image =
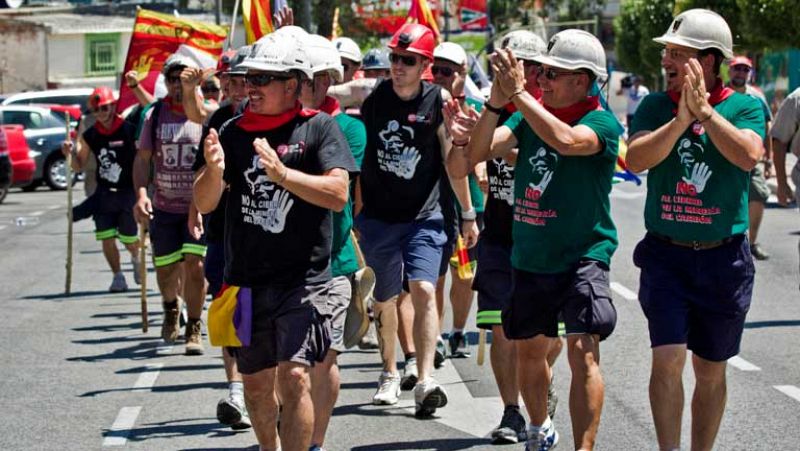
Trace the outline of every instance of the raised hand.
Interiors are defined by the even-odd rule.
[[[508,99],[515,93],[524,90],[526,81],[522,62],[517,60],[510,49],[499,49],[490,58],[495,75],[495,83],[499,83],[502,92]]]
[[[686,74],[684,78],[684,95],[681,96],[686,98],[687,107],[696,120],[702,121],[710,117],[713,112],[713,108],[708,101],[709,95],[706,90],[702,67],[696,59],[692,58],[685,65]]]
[[[283,164],[274,149],[273,150],[265,138],[256,138],[253,143],[254,148],[259,157],[259,159],[264,168],[268,178],[273,182],[277,183],[281,182],[285,179],[288,169]]]
[[[473,130],[480,116],[473,107],[463,108],[458,100],[452,99],[445,103],[442,111],[444,116],[446,125],[450,134],[454,141],[459,142],[464,142],[468,141]]]
[[[199,85],[203,78],[203,73],[202,69],[197,68],[193,68],[185,67],[180,74],[181,84],[184,89],[194,89]]]
[[[206,167],[221,174],[225,168],[225,154],[223,149],[219,140],[219,136],[216,129],[211,128],[204,144],[204,155],[206,162]]]
[[[294,25],[293,10],[287,5],[282,8],[275,13],[273,18],[274,24],[276,29],[280,28],[284,26]]]

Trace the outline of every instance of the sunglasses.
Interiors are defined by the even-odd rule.
[[[539,66],[537,70],[538,70],[538,75],[543,75],[547,79],[551,81],[555,80],[561,76],[578,75],[583,74],[583,72],[569,71],[561,71],[551,68],[546,69],[542,66]]]
[[[249,73],[245,75],[245,80],[248,84],[259,87],[263,87],[268,85],[274,81],[287,81],[293,77],[288,76],[276,75],[268,73],[249,74]]]
[[[91,109],[91,113],[106,112],[111,111],[112,109],[112,105],[108,104]]]
[[[401,63],[405,66],[410,67],[416,66],[418,63],[418,59],[414,56],[406,55],[402,55],[394,53],[389,54],[389,59],[392,64],[396,64]]]
[[[167,75],[165,78],[166,83],[169,84],[180,82],[180,76],[179,74],[177,75]]]
[[[454,74],[454,70],[452,68],[443,66],[435,66],[435,65],[431,67],[431,71],[434,76],[435,76],[440,73],[443,77],[449,77],[453,75]]]
[[[686,58],[684,59],[693,58],[697,58],[699,54],[698,52],[692,52],[682,51],[674,48],[670,49],[664,48],[661,52],[661,57],[669,56],[672,59],[677,59]]]
[[[216,87],[201,87],[201,91],[204,93],[216,93],[220,92],[220,89]]]

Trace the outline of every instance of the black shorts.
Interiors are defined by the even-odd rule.
[[[633,256],[635,265],[641,269],[639,297],[643,312],[648,319],[651,347],[673,344],[684,344],[697,356],[710,361],[724,361],[738,354],[746,316],[750,306],[754,282],[755,268],[747,239],[743,234],[735,237],[728,243],[712,249],[696,251],[690,248],[669,243],[648,233],[636,247]]]
[[[502,315],[502,323],[506,336],[510,339],[528,339],[540,334],[550,337],[558,337],[559,319],[564,322],[566,335],[577,334],[586,334],[599,335],[601,340],[608,338],[615,328],[617,315],[611,296],[608,265],[594,260],[582,260],[575,269],[564,273],[548,274],[532,273],[516,269],[512,271],[513,288],[509,305],[504,308]]]
[[[476,248],[477,258],[480,263],[477,267],[472,287],[478,294],[477,327],[491,330],[492,326],[502,324],[501,312],[509,304],[512,292],[512,281],[511,250],[510,246],[501,245],[481,238]]]
[[[249,346],[234,349],[239,371],[243,374],[253,374],[262,370],[277,366],[279,362],[292,362],[307,366],[323,361],[331,344],[330,316],[328,298],[333,283],[329,281],[324,283],[287,289],[272,287],[252,288],[252,334]]]
[[[138,227],[133,215],[133,208],[136,200],[135,193],[131,190],[114,190],[104,187],[98,187],[94,195],[94,209],[93,217],[95,225],[95,234],[98,241],[117,238],[124,244],[132,244],[138,241]]]
[[[164,267],[183,260],[185,254],[197,255],[202,258],[206,253],[205,236],[196,241],[188,232],[188,215],[171,213],[160,210],[154,210],[153,218],[150,222],[150,231],[155,263],[155,267]]]

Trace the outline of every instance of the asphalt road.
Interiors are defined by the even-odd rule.
[[[40,190],[33,193],[12,192],[0,209],[0,339],[5,344],[0,351],[0,450],[68,449],[81,450],[114,448],[156,450],[258,449],[251,431],[235,433],[217,423],[214,406],[227,393],[219,350],[208,347],[205,357],[184,357],[182,344],[165,348],[157,338],[161,319],[158,292],[150,289],[150,333],[142,335],[138,288],[133,284],[129,259],[122,258],[132,292],[108,294],[111,278],[88,220],[76,224],[72,296],[64,296],[66,242],[65,193]],[[772,259],[757,263],[755,294],[744,337],[741,355],[728,366],[728,405],[716,445],[719,450],[753,450],[796,449],[800,439],[800,351],[796,344],[800,325],[798,250],[800,227],[795,209],[768,208],[760,238]],[[376,352],[353,351],[341,357],[342,389],[325,445],[328,450],[429,450],[494,449],[485,437],[500,419],[502,408],[489,366],[478,367],[473,359],[451,360],[436,376],[447,387],[451,401],[434,420],[421,421],[413,419],[413,397],[406,392],[398,406],[376,407],[370,403],[380,369]],[[649,345],[646,324],[635,296],[639,274],[631,261],[632,249],[643,234],[644,189],[625,183],[614,188],[612,206],[622,243],[612,262],[612,280],[619,319],[615,333],[602,346],[602,369],[607,386],[597,450],[657,450],[648,401]],[[572,440],[568,409],[569,370],[564,357],[556,365],[556,387],[562,401],[554,420],[562,436],[562,449],[570,449]],[[688,399],[684,422],[684,449],[688,449]],[[685,373],[687,398],[693,386],[691,367]],[[155,288],[155,277],[151,270],[147,285]],[[478,336],[472,332],[473,356]],[[501,449],[522,449],[519,444]]]

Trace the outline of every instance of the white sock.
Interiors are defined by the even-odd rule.
[[[241,382],[230,382],[229,387],[229,392],[230,396],[234,397],[243,398],[244,389],[243,388],[243,383]]]

